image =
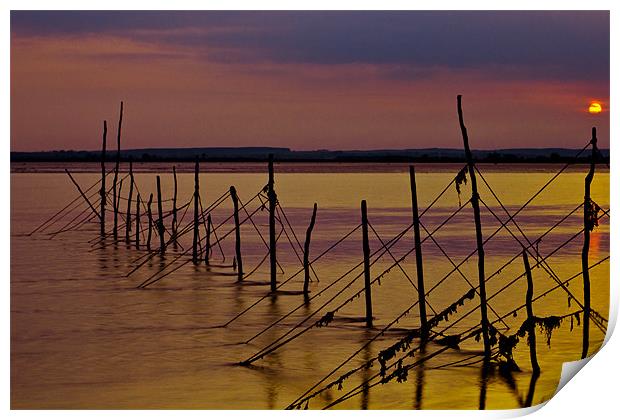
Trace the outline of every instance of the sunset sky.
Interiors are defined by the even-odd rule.
[[[11,12],[11,151],[72,149],[91,150],[100,148],[102,121],[107,118],[110,130],[115,134],[119,102],[124,100],[123,148],[170,147],[265,146],[289,147],[296,150],[458,147],[462,146],[456,111],[456,94],[462,94],[471,145],[475,149],[518,147],[582,147],[589,139],[591,125],[599,128],[599,147],[609,147],[609,12],[146,12]],[[591,101],[601,102],[604,112],[591,116],[587,111]]]

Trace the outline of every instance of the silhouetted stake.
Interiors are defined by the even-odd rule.
[[[425,291],[424,284],[423,265],[419,221],[416,180],[415,177],[415,170],[413,166],[410,166],[410,179],[412,206],[413,223],[415,254],[417,278],[418,303],[421,327],[420,330],[420,337],[423,343],[428,339],[428,331],[426,309]]]
[[[71,174],[66,168],[65,171],[75,186],[82,197],[86,202],[94,214],[100,219],[101,217],[88,198],[84,193],[79,185],[75,180]]]
[[[207,216],[206,241],[205,248],[205,264],[209,266],[210,262],[211,244],[210,240],[212,224],[211,216],[209,213]]]
[[[140,193],[137,193],[136,204],[136,209],[135,220],[136,224],[135,235],[135,239],[136,249],[140,249],[140,210],[141,200]]]
[[[243,271],[241,251],[241,240],[240,231],[239,212],[238,199],[236,190],[234,186],[230,186],[230,192],[231,198],[233,202],[233,212],[235,227],[235,248],[236,256],[234,261],[233,259],[233,266],[237,264],[238,282],[241,282],[243,279]]]
[[[370,251],[368,235],[367,205],[366,200],[361,200],[361,207],[362,229],[363,252],[364,258],[364,275],[365,293],[366,315],[366,326],[370,329],[373,325],[372,305],[371,288],[370,258]]]
[[[116,185],[117,185],[117,175],[115,171],[115,176],[113,180],[113,189],[112,187],[113,201],[112,205],[113,207],[113,237],[116,242],[117,239],[118,217],[117,213],[118,205],[117,206],[118,200],[118,193]]]
[[[473,210],[475,223],[478,261],[479,293],[480,299],[480,309],[482,333],[484,346],[485,363],[491,355],[491,347],[489,339],[488,326],[487,303],[485,281],[485,273],[484,254],[480,212],[478,191],[473,158],[469,146],[467,130],[464,124],[461,101],[461,95],[457,95],[457,108],[460,127],[462,135],[469,173],[472,191],[472,195],[471,202]]]
[[[118,232],[118,212],[120,197],[120,192],[118,192],[116,188],[118,180],[118,176],[120,163],[121,131],[122,126],[123,108],[123,103],[121,100],[120,106],[120,110],[118,127],[117,134],[117,149],[115,167],[113,185],[113,205],[114,209],[113,226],[113,236],[116,241]]]
[[[102,237],[105,236],[105,215],[106,193],[106,181],[105,183],[106,175],[105,163],[106,155],[107,127],[107,121],[104,119],[103,126],[102,148],[101,163],[101,172],[100,209],[100,233]]]
[[[314,203],[313,211],[310,223],[307,229],[304,247],[303,265],[304,267],[304,281],[303,292],[305,297],[307,298],[309,293],[310,269],[309,258],[311,237],[312,233],[315,223],[317,208],[317,204]]]
[[[120,200],[122,189],[123,183],[123,179],[121,179],[119,183],[119,185],[117,193],[117,198],[115,207],[114,211],[115,213],[115,217],[117,216],[119,212]],[[115,229],[114,236],[114,240],[116,244],[117,241],[117,233]]]
[[[128,199],[127,204],[127,208],[125,226],[126,230],[125,235],[125,239],[128,244],[130,242],[131,222],[131,208],[133,193],[134,180],[132,160],[130,157],[129,164],[130,186]]]
[[[592,127],[592,152],[589,172],[585,178],[584,201],[584,239],[582,251],[582,270],[584,295],[583,308],[584,312],[583,317],[583,336],[582,359],[588,357],[589,343],[589,333],[591,308],[590,297],[590,287],[589,266],[588,262],[589,258],[590,234],[594,227],[592,217],[593,204],[591,200],[591,185],[595,171],[595,163],[597,151],[597,137],[596,128]]]
[[[173,198],[172,221],[172,225],[171,229],[172,235],[175,239],[175,243],[176,243],[176,239],[177,235],[176,236],[177,228],[177,179],[176,168],[177,167],[173,166],[173,175],[174,183]]]
[[[533,322],[532,322],[534,318],[532,306],[533,290],[533,281],[529,262],[526,249],[523,249],[523,259],[527,281],[526,304],[526,309],[528,321],[528,341],[530,349],[530,358],[533,372],[536,374],[540,373],[540,368],[537,360],[536,345],[535,326]]]
[[[194,208],[193,231],[193,246],[192,257],[194,265],[199,263],[198,248],[199,221],[199,204],[200,200],[199,195],[199,163],[198,158],[195,163],[195,180],[193,202],[194,200]]]
[[[159,174],[156,178],[157,184],[157,189],[158,211],[158,215],[157,228],[160,241],[160,253],[163,255],[166,249],[166,243],[164,237],[164,227],[162,203],[160,178]]]
[[[271,153],[269,156],[268,170],[269,174],[268,183],[269,217],[269,240],[270,262],[270,279],[271,291],[275,292],[277,288],[276,283],[277,258],[276,255],[276,236],[275,217],[277,198],[274,187],[274,177],[273,156]]]
[[[147,245],[147,250],[151,250],[152,227],[153,222],[152,211],[152,207],[153,195],[151,192],[147,205],[148,229],[146,247]]]

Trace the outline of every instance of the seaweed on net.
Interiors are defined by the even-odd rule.
[[[429,328],[432,328],[438,325],[440,321],[447,321],[450,315],[457,312],[459,306],[463,306],[466,300],[472,300],[475,296],[475,289],[472,288],[464,295],[455,302],[436,315],[428,321]]]
[[[409,349],[413,339],[420,336],[420,329],[413,329],[407,333],[407,335],[392,345],[385,349],[380,351],[377,358],[381,366],[380,372],[381,376],[385,376],[388,361],[395,357],[398,352]]]
[[[334,318],[335,311],[329,311],[320,319],[315,323],[316,327],[320,328],[326,326],[332,322]]]
[[[461,192],[461,185],[463,184],[467,184],[467,168],[465,165],[456,175],[454,180],[456,189],[459,199],[459,206],[461,206],[461,200],[460,196]]]
[[[504,335],[499,335],[498,345],[500,353],[505,356],[509,360],[513,360],[513,351],[519,341],[519,337],[515,335],[506,336]]]
[[[597,203],[590,199],[589,201],[585,203],[585,223],[586,227],[589,231],[593,231],[595,227],[599,226],[599,213],[601,210],[600,206]]]
[[[507,361],[513,361],[513,352],[520,340],[528,334],[527,341],[528,345],[532,346],[531,337],[528,333],[530,329],[538,326],[541,333],[545,334],[548,347],[550,348],[552,332],[561,326],[562,320],[570,316],[571,322],[571,332],[573,329],[573,321],[575,318],[580,325],[580,310],[563,316],[533,317],[526,319],[515,333],[507,336],[503,334],[490,324],[489,329],[489,335],[492,345],[498,344],[499,354],[505,357]],[[476,335],[476,340],[479,340],[480,330]]]
[[[442,338],[434,341],[438,344],[441,345],[455,349],[459,350],[459,344],[461,340],[461,336],[458,334],[454,335],[449,335]]]
[[[548,348],[550,346],[551,338],[553,330],[560,327],[562,321],[562,317],[554,316],[550,316],[544,318],[534,317],[534,323],[539,326],[541,332],[545,334],[547,341]]]
[[[407,368],[403,368],[402,361],[403,360],[399,360],[397,366],[397,367],[394,372],[395,375],[398,383],[407,382],[408,373],[408,369]]]
[[[396,356],[400,352],[409,349],[413,339],[420,336],[420,329],[415,329],[408,332],[406,336],[387,348],[380,351],[377,358],[381,366],[380,372],[382,377],[385,377],[387,362]],[[428,321],[428,329],[436,327],[441,320],[447,321],[450,315],[457,312],[458,308],[464,305],[466,300],[472,300],[475,296],[475,289],[472,288],[460,298]],[[436,341],[439,343],[450,347],[457,348],[460,341],[460,336],[448,336]]]
[[[301,408],[305,400],[306,403],[305,405],[307,408],[309,400],[326,391],[331,389],[336,385],[339,391],[343,389],[343,382],[353,375],[355,373],[362,369],[370,369],[374,365],[374,361],[371,359],[362,365],[356,368],[350,370],[339,377],[322,388],[307,396],[301,400],[295,405],[293,407],[297,409]]]

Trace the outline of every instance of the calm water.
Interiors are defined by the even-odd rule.
[[[350,320],[364,315],[363,295],[342,309],[329,327],[312,330],[248,368],[234,365],[272,342],[327,301],[361,270],[358,270],[249,344],[240,344],[304,301],[300,295],[284,295],[267,299],[226,328],[212,328],[226,322],[267,293],[268,285],[237,284],[230,265],[234,252],[233,234],[222,241],[225,262],[217,248],[213,253],[214,267],[188,264],[148,289],[135,288],[191,244],[191,234],[183,237],[179,246],[163,259],[158,256],[127,278],[135,260],[146,252],[124,245],[92,246],[100,228],[94,222],[51,238],[47,233],[24,236],[76,196],[75,189],[59,165],[14,165],[11,182],[11,408],[283,408],[344,360],[417,299],[416,291],[399,269],[393,268],[373,289],[374,331]],[[281,203],[300,241],[304,238],[314,201],[319,207],[310,253],[317,255],[360,223],[360,199],[368,200],[370,223],[385,242],[411,224],[409,180],[405,165],[276,165],[276,188]],[[377,386],[337,406],[341,408],[478,408],[482,390],[487,408],[518,408],[527,394],[531,377],[527,346],[521,342],[514,355],[522,371],[514,374],[514,383],[493,372],[484,380],[480,365],[437,368],[476,354],[483,346],[472,339],[461,343],[461,351],[449,350],[410,372],[408,381]],[[532,242],[583,200],[583,181],[587,168],[578,166],[565,173],[515,219]],[[562,362],[579,358],[581,350],[581,328],[567,319],[552,335],[550,350],[543,334],[538,334],[538,352],[542,373],[535,386],[533,404],[547,400],[556,390]],[[557,166],[483,166],[479,167],[510,212],[514,212],[556,172]],[[244,204],[267,183],[260,165],[213,165],[200,177],[202,202],[206,205],[235,185]],[[313,265],[320,281],[311,283],[312,292],[325,287],[362,260],[361,234],[359,230]],[[475,249],[473,218],[469,205],[434,237],[456,264]],[[461,165],[421,165],[417,175],[420,208],[425,209],[458,171]],[[512,316],[512,308],[525,302],[525,278],[488,302],[514,331],[525,319],[524,309]],[[454,273],[428,295],[430,316],[448,306],[471,288],[460,274]],[[522,249],[504,229],[485,245],[488,276]],[[562,280],[580,272],[581,235],[547,261]],[[427,292],[451,270],[452,265],[430,239],[423,246]],[[169,199],[172,189],[171,165],[136,166],[136,182],[144,200],[155,188],[155,170],[161,171],[164,196]],[[609,261],[591,270],[592,307],[607,318],[609,302]],[[256,267],[267,251],[252,224],[242,225],[242,247],[246,272]],[[538,244],[543,257],[582,228],[581,209]],[[562,315],[578,310],[574,302],[570,306],[565,292],[558,289],[533,304],[537,316]],[[454,186],[420,220],[431,231],[460,206]],[[341,391],[334,389],[310,401],[310,408],[321,408],[378,371],[376,366],[352,376]],[[285,272],[278,277],[283,281],[300,269],[299,260],[283,233],[278,243],[278,259]],[[609,221],[605,217],[592,235],[591,264],[609,255]],[[520,257],[486,284],[489,297],[524,271]],[[339,372],[354,368],[400,337],[395,331],[375,341]],[[592,197],[602,208],[609,208],[609,173],[600,167],[594,179]],[[97,165],[72,166],[77,181],[85,188],[98,180]],[[180,171],[179,178],[179,205],[187,203],[193,191],[193,174]],[[541,268],[534,268],[535,297],[556,284]],[[316,315],[313,321],[357,293],[364,281],[359,278],[349,289]],[[447,331],[452,334],[464,331],[480,322],[477,310]],[[411,231],[390,251],[398,259],[413,247]],[[507,218],[483,184],[480,196],[503,221]],[[460,268],[472,284],[477,284],[476,258],[472,258]],[[484,237],[491,235],[500,223],[483,208]],[[231,214],[230,198],[212,213],[215,225]],[[474,298],[438,327],[438,331],[477,305]],[[396,326],[400,328],[418,327],[417,307]],[[386,253],[372,268],[373,278],[394,262]],[[597,350],[605,335],[591,324],[591,351]],[[257,212],[256,226],[267,237],[267,211]],[[263,264],[248,280],[268,281],[268,264]],[[569,289],[581,300],[582,284],[580,276],[570,282]],[[401,264],[415,282],[413,253]],[[301,290],[302,275],[283,286],[283,290]],[[371,231],[371,252],[381,245]],[[221,237],[233,227],[227,222],[218,231]],[[470,195],[469,184],[463,187],[462,200]],[[429,343],[427,353],[441,348]],[[257,200],[247,207],[254,211]],[[490,311],[491,322],[498,318]]]

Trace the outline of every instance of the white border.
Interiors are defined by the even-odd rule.
[[[388,9],[453,10],[462,9],[465,5],[470,10],[511,10],[520,9],[543,10],[573,10],[578,9],[611,10],[611,46],[618,46],[618,31],[615,16],[618,2],[608,1],[587,2],[570,0],[558,1],[469,1],[465,3],[452,0],[444,0],[439,4],[398,0],[370,1],[366,0],[352,1],[319,0],[290,2],[269,0],[253,1],[206,2],[179,0],[174,2],[158,0],[146,2],[132,2],[115,0],[83,2],[79,1],[9,1],[3,2],[2,29],[3,55],[1,96],[2,100],[2,121],[3,145],[5,152],[2,156],[3,174],[0,180],[3,191],[10,191],[10,164],[9,160],[10,138],[10,10],[71,9],[116,9],[120,10],[148,8],[166,10],[195,9],[264,9],[323,10],[350,9],[383,10]],[[572,380],[541,410],[535,412],[531,418],[611,418],[617,411],[617,385],[620,372],[617,355],[620,351],[619,340],[608,333],[606,344],[587,366],[579,374],[579,378]],[[387,413],[375,410],[366,412],[358,411],[354,413],[341,411],[323,412],[310,411],[305,412],[257,411],[249,413],[245,411],[116,411],[113,415],[121,419],[147,416],[153,420],[179,416],[187,418],[204,418],[205,414],[212,418],[251,416],[258,420],[263,420],[289,416],[329,417],[333,418],[354,415],[358,418],[377,418],[388,414],[392,420],[409,419],[413,416],[424,419],[453,417],[463,419],[499,418],[519,416],[535,410],[491,411],[425,411],[413,413],[409,411],[391,411]],[[3,326],[2,345],[2,404],[5,411],[10,409],[10,281],[10,232],[9,228],[10,214],[9,206],[0,206],[3,222],[0,226],[2,268],[5,274],[2,278],[4,283],[2,322]],[[61,419],[82,418],[86,415],[92,418],[108,418],[112,413],[104,411],[12,411],[8,414],[14,418],[37,418],[42,416]],[[611,293],[610,333],[617,320],[619,289],[616,281],[611,281]],[[618,208],[619,192],[618,172],[613,170],[610,179],[611,208]],[[617,110],[610,106],[610,135],[617,133],[620,116]],[[618,50],[611,48],[611,75],[619,75]],[[615,234],[615,219],[611,217],[611,250],[614,256],[618,248],[618,240]],[[610,138],[611,166],[617,167],[619,156]],[[612,76],[610,103],[618,96],[618,87]],[[612,279],[617,270],[616,258],[612,257],[610,273]]]

